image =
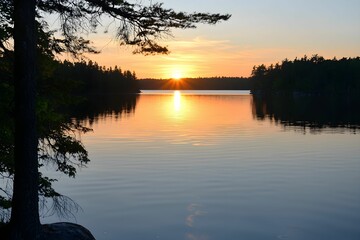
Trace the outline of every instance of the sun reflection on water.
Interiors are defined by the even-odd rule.
[[[175,112],[180,112],[181,108],[181,92],[179,91],[174,91],[174,98],[173,96],[174,102],[174,108]]]

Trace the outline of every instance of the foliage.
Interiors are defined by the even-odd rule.
[[[122,71],[120,67],[115,66],[114,68],[106,68],[98,65],[97,63],[90,60],[89,62],[82,61],[73,63],[66,61],[58,64],[54,74],[53,81],[57,82],[56,86],[67,86],[64,81],[78,84],[74,93],[89,97],[93,94],[110,94],[133,93],[138,93],[139,89],[137,84],[135,72],[131,72],[128,70]]]
[[[76,0],[74,1],[60,0],[55,1],[41,0],[36,3],[40,13],[58,14],[61,22],[61,30],[64,38],[68,40],[72,39],[79,30],[88,31],[95,31],[101,23],[101,17],[110,17],[117,25],[117,30],[116,35],[122,45],[132,45],[137,47],[133,53],[153,54],[151,53],[168,53],[167,47],[162,46],[157,43],[157,39],[170,34],[172,28],[178,28],[182,29],[191,28],[195,28],[195,23],[200,23],[215,24],[220,21],[229,19],[230,15],[195,13],[190,14],[183,12],[175,12],[174,10],[164,8],[162,3],[153,3],[150,0],[148,6],[141,2],[132,3],[124,0]]]
[[[227,14],[191,13],[181,12],[177,12],[172,9],[168,9],[164,8],[163,3],[159,3],[150,1],[146,4],[139,2],[132,3],[124,0],[76,0],[72,1],[62,0],[38,0],[36,3],[38,25],[47,32],[52,35],[48,43],[39,41],[39,45],[54,53],[59,53],[68,52],[74,57],[78,57],[87,52],[93,53],[97,52],[94,48],[90,46],[90,41],[78,35],[82,33],[96,32],[99,26],[102,26],[102,19],[109,18],[113,20],[112,24],[117,27],[116,36],[119,41],[120,45],[131,45],[135,47],[133,53],[150,54],[169,53],[168,47],[159,45],[158,40],[166,36],[171,36],[171,30],[177,28],[182,29],[195,28],[197,23],[214,24],[219,22],[228,20],[231,16]],[[0,0],[0,55],[12,47],[11,42],[13,30],[13,0]],[[60,21],[60,28],[56,37],[52,34],[56,31],[47,31],[48,26],[44,18],[50,14],[56,16]]]
[[[251,79],[253,83],[252,91],[284,92],[289,91],[294,92],[314,94],[360,94],[360,57],[354,58],[347,58],[327,60],[320,56],[315,55],[310,58],[306,56],[300,59],[296,59],[292,61],[285,59],[281,64],[271,65],[267,67],[264,65],[254,66],[252,73]]]
[[[77,167],[81,167],[88,163],[89,161],[87,152],[79,139],[79,135],[85,133],[90,130],[72,122],[63,115],[55,112],[50,103],[50,100],[39,98],[37,109],[39,141],[38,149],[39,167],[51,165],[58,171],[63,173],[71,177],[75,176]],[[14,175],[14,132],[13,119],[11,103],[11,98],[6,98],[2,95],[1,99],[3,104],[0,108],[0,177],[1,181],[0,194],[0,215],[3,221],[7,221],[9,216],[8,212],[11,206],[12,188],[12,183]],[[47,177],[40,173],[39,176],[39,195],[43,203],[49,200],[57,202],[56,208],[60,208],[64,205],[77,205],[69,199],[57,192],[52,188],[52,184],[55,180]]]

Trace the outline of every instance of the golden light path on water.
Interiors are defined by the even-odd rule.
[[[106,139],[110,137],[116,139],[131,140],[131,142],[152,142],[157,133],[166,133],[166,139],[163,134],[159,138],[167,143],[174,144],[189,144],[195,146],[202,146],[212,144],[217,144],[225,138],[208,137],[221,133],[222,135],[233,134],[237,129],[239,134],[243,134],[251,138],[254,136],[249,133],[256,130],[257,123],[253,120],[251,100],[251,95],[223,95],[221,96],[209,94],[195,94],[191,91],[175,91],[163,92],[156,94],[144,91],[137,102],[135,113],[128,116],[117,117],[114,115],[109,115],[105,118],[101,117],[95,123],[91,125],[93,132],[89,133],[84,136],[84,141],[95,141],[94,144],[99,144],[102,138]],[[270,132],[274,130],[268,127],[261,128],[261,133]],[[98,138],[90,138],[95,133]]]
[[[180,112],[181,110],[181,100],[182,102],[181,96],[181,92],[179,91],[174,91],[173,102],[174,100],[174,111],[176,112]]]

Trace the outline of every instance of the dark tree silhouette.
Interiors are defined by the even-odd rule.
[[[37,40],[36,34],[38,26],[42,29],[46,26],[43,16],[47,14],[58,14],[61,22],[61,28],[62,38],[57,39],[53,38],[48,47],[49,51],[60,52],[67,51],[76,56],[84,52],[95,52],[89,45],[89,41],[77,36],[80,31],[95,31],[101,21],[101,17],[106,16],[113,18],[118,24],[117,36],[121,44],[132,45],[136,47],[134,53],[150,54],[159,53],[168,53],[168,47],[157,44],[157,39],[166,35],[170,35],[173,28],[195,28],[197,23],[215,24],[222,20],[230,19],[230,15],[176,12],[171,9],[165,9],[161,3],[150,3],[146,5],[139,3],[130,3],[124,0],[76,0],[72,1],[62,0],[0,0],[1,11],[0,18],[1,22],[0,31],[0,54],[6,54],[13,38],[15,61],[14,67],[15,87],[15,176],[11,220],[11,239],[39,239],[41,235],[38,206],[38,200],[39,178],[37,152],[38,137],[36,132],[35,95],[36,97],[35,77],[36,61],[35,57]]]
[[[253,92],[274,93],[293,93],[317,95],[320,94],[331,94],[356,95],[360,93],[360,74],[359,70],[360,66],[360,57],[354,58],[344,58],[337,60],[336,58],[327,60],[320,56],[314,54],[310,59],[306,55],[302,58],[291,61],[287,59],[283,60],[281,64],[271,65],[267,67],[264,65],[255,66],[253,69],[251,79],[253,83],[252,88]]]
[[[83,96],[87,98],[92,98],[96,94],[113,94],[136,93],[140,92],[138,84],[136,80],[136,74],[131,72],[128,70],[123,70],[116,66],[113,68],[107,68],[99,66],[97,63],[90,60],[89,62],[83,61],[72,63],[68,61],[61,62],[57,62],[53,75],[51,77],[52,82],[48,81],[48,85],[54,85],[55,81],[57,86],[59,85],[65,87],[69,83],[78,84],[77,88],[72,93]],[[44,89],[45,92],[50,90]]]
[[[35,0],[14,0],[14,41],[15,57],[14,62],[15,90],[15,171],[13,197],[11,219],[11,239],[37,239],[40,235],[40,226],[38,202],[38,178],[37,141],[35,109],[35,56],[36,46],[35,7]]]

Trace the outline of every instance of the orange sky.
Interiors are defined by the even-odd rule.
[[[241,76],[250,76],[253,65],[268,64],[279,62],[286,58],[291,59],[308,55],[318,54],[327,58],[340,57],[353,57],[360,56],[360,1],[356,0],[339,1],[335,0],[322,1],[318,0],[289,1],[281,0],[270,1],[266,0],[251,1],[243,0],[206,0],[184,0],[180,2],[173,0],[163,0],[165,6],[176,10],[229,13],[233,15],[229,21],[213,26],[199,25],[198,29],[184,30],[177,30],[173,32],[174,38],[165,39],[162,43],[169,46],[171,55],[150,56],[132,55],[132,48],[120,46],[114,38],[115,29],[110,26],[108,34],[102,34],[100,29],[97,34],[91,34],[87,36],[102,53],[88,57],[96,61],[101,65],[110,66],[118,65],[123,69],[135,71],[139,78],[169,78],[179,75],[183,77]]]

